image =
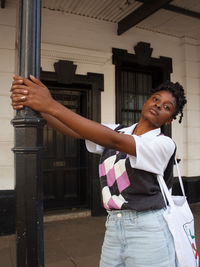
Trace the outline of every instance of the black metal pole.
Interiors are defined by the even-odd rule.
[[[15,145],[13,149],[15,156],[16,197],[16,227],[17,249],[17,267],[40,267],[44,266],[44,253],[43,230],[43,199],[42,176],[41,162],[42,158],[42,145],[43,127],[45,122],[40,115],[40,114],[26,107],[19,111],[18,111],[12,122],[15,129]],[[18,42],[19,74],[27,78],[31,74],[38,78],[40,75],[40,36],[41,32],[40,28],[41,22],[41,0],[19,0],[19,31]]]

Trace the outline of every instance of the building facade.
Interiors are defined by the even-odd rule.
[[[139,26],[133,27],[121,35],[117,35],[117,24],[112,22],[51,9],[43,6],[42,13],[41,58],[41,79],[50,89],[52,94],[56,99],[76,112],[87,117],[103,123],[119,123],[129,124],[137,120],[143,102],[148,95],[152,86],[156,86],[164,80],[179,81],[185,89],[188,102],[184,111],[183,123],[179,125],[178,120],[174,121],[169,129],[164,129],[173,139],[177,145],[177,158],[181,160],[180,165],[182,175],[185,179],[186,191],[191,202],[200,201],[198,194],[198,188],[200,188],[200,94],[200,36],[191,36],[191,25],[187,33],[173,34],[169,32],[159,32],[158,28]],[[101,199],[98,189],[98,174],[97,170],[98,156],[93,156],[86,152],[83,142],[73,140],[60,134],[45,126],[44,131],[44,156],[43,165],[44,187],[44,209],[86,208],[91,209],[93,214],[97,215],[102,212]],[[0,8],[0,81],[0,120],[1,124],[0,139],[0,194],[1,234],[12,233],[14,228],[15,195],[14,158],[12,150],[14,143],[14,129],[10,122],[15,115],[10,104],[10,90],[13,74],[17,72],[17,52],[18,42],[17,35],[18,31],[17,20],[18,16],[17,3],[11,0],[7,0],[4,8]],[[159,21],[159,16],[145,23],[152,24],[154,20]],[[9,223],[7,218],[14,218]]]

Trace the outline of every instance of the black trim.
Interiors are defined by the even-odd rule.
[[[72,61],[60,60],[58,62],[54,63],[54,66],[57,77],[57,80],[59,83],[70,84],[72,83],[74,78],[77,66],[78,65],[74,65]]]
[[[1,0],[1,8],[5,8],[5,4],[6,0]]]
[[[173,71],[172,66],[172,58],[160,56],[159,58],[155,58],[151,57],[146,68],[146,64],[144,64],[140,61],[138,61],[138,56],[135,54],[128,53],[128,51],[123,49],[113,48],[112,47],[113,57],[113,64],[114,64],[118,67],[123,67],[129,65],[134,65],[139,69],[143,70],[148,71],[150,67],[157,67],[162,69],[162,73],[163,77],[161,77],[161,80],[168,80],[170,79],[170,75]],[[136,46],[133,46],[134,50],[137,49],[138,45],[141,46],[141,44],[146,44],[146,47],[150,46],[150,43],[138,42]]]
[[[116,71],[115,75],[116,81],[116,107],[118,107],[116,110],[116,122],[121,124],[121,98],[119,93],[121,89],[120,73],[123,69],[127,70],[128,68],[133,71],[148,73],[151,73],[152,77],[154,77],[152,87],[154,88],[164,81],[170,80],[170,75],[173,71],[172,66],[172,58],[160,56],[159,58],[154,58],[150,56],[153,50],[149,44],[151,43],[139,42],[133,48],[137,54],[128,53],[128,51],[124,49],[112,48],[113,55],[112,59],[113,63],[116,67]],[[162,132],[166,135],[171,136],[171,125],[167,125],[162,127]],[[156,85],[154,82],[155,79]]]
[[[1,236],[4,235],[14,234],[15,233],[16,223],[16,207],[15,190],[0,190],[0,234]]]
[[[117,31],[118,35],[120,35],[125,32],[151,15],[167,4],[173,0],[152,0],[147,2],[146,2],[131,13],[120,21],[119,21],[118,25],[118,29]]]
[[[151,59],[152,51],[153,53],[153,48],[150,47],[150,43],[140,42],[139,41],[135,47],[134,45],[134,49],[138,64],[141,65],[145,65],[145,66],[149,65]]]
[[[15,190],[0,190],[0,236],[15,234],[16,220],[16,207]],[[195,203],[200,202],[200,176],[195,176],[197,177],[183,177],[183,181],[186,194],[189,203]],[[99,193],[100,191],[99,180],[97,179],[93,179],[92,182],[92,187],[95,188],[91,197],[94,198],[95,201],[99,203],[101,202],[101,197]],[[173,189],[173,194],[177,195],[181,195],[181,192],[179,184],[178,179],[177,177],[174,178]],[[92,209],[93,216],[105,215],[105,212],[103,207],[101,207],[97,206]],[[98,156],[97,158],[97,162],[99,160]]]
[[[182,177],[185,191],[186,196],[189,203],[193,203],[200,202],[200,193],[199,195],[200,189],[200,177],[198,176],[194,177]],[[172,189],[173,194],[182,195],[182,194],[179,183],[177,176],[176,178],[175,176]]]

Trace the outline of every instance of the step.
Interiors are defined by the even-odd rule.
[[[85,209],[70,209],[65,210],[57,210],[45,212],[44,215],[43,222],[46,223],[50,222],[61,221],[66,220],[79,218],[90,217],[91,215],[91,210]]]

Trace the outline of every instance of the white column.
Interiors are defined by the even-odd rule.
[[[185,176],[189,177],[198,176],[200,175],[200,120],[200,42],[186,38],[182,38],[181,48],[183,52],[183,84],[186,90],[187,104],[184,111],[184,122],[183,120],[184,134],[183,144],[184,150],[184,154],[181,165],[184,167]]]

